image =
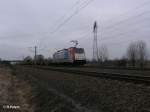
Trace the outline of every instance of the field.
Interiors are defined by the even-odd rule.
[[[25,112],[29,111],[30,112],[34,112],[33,109],[33,108],[29,101],[29,96],[33,95],[31,93],[31,86],[25,81],[19,79],[14,75],[14,71],[9,67],[5,66],[0,66],[0,112],[13,112],[11,111],[16,112]],[[8,106],[10,107],[7,107]]]
[[[141,84],[137,84],[130,82],[121,81],[108,79],[104,79],[93,77],[78,75],[71,73],[66,73],[48,70],[37,69],[30,66],[14,66],[10,67],[1,67],[0,71],[1,81],[0,85],[1,93],[1,97],[0,101],[1,105],[6,104],[11,104],[20,106],[19,110],[31,112],[150,112],[150,85]],[[8,100],[10,96],[11,100]],[[12,92],[8,92],[8,90]]]

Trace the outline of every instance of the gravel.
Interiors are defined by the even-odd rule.
[[[126,82],[107,79],[103,79],[86,76],[81,76],[76,74],[72,74],[57,72],[56,71],[44,70],[37,69],[24,67],[16,67],[16,74],[20,74],[21,76],[25,76],[29,78],[30,78],[31,82],[35,79],[37,80],[36,81],[34,85],[38,85],[38,90],[42,90],[38,96],[34,95],[38,93],[38,92],[33,93],[34,99],[38,99],[36,100],[45,102],[45,105],[42,105],[41,108],[47,108],[48,110],[52,110],[56,112],[63,112],[63,108],[68,109],[64,112],[70,112],[78,110],[78,111],[105,112],[145,112],[149,110],[150,108],[150,86],[142,84],[137,84]],[[50,97],[48,96],[53,96],[48,100],[46,100]],[[50,109],[48,105],[52,105]],[[57,102],[57,100],[59,100],[62,99],[61,101]],[[54,101],[56,103],[50,103]],[[47,94],[48,95],[44,95],[42,94]]]

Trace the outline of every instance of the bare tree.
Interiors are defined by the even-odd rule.
[[[44,56],[41,54],[40,54],[36,56],[37,64],[40,65],[44,64]]]
[[[129,47],[127,49],[127,57],[130,62],[131,62],[132,66],[136,66],[135,65],[137,58],[137,45],[134,41],[134,43],[130,43]]]
[[[143,68],[145,63],[146,63],[148,57],[148,53],[146,45],[147,44],[143,41],[138,41],[137,43],[137,47],[138,51],[137,52],[138,56],[138,60],[141,68]]]
[[[135,66],[135,63],[138,62],[139,62],[141,68],[143,68],[145,63],[146,62],[148,57],[148,53],[146,45],[147,44],[143,41],[136,41],[138,42],[134,42],[130,44],[127,50],[127,55],[130,62],[131,60],[132,66]]]
[[[118,64],[119,67],[126,67],[127,63],[127,59],[126,56],[123,56],[123,57],[119,59]]]
[[[25,63],[23,64],[32,64],[32,60],[33,61],[31,57],[30,56],[26,56],[28,57],[25,57],[23,62]]]
[[[106,46],[104,45],[102,45],[99,49],[99,51],[98,58],[100,62],[104,62],[104,61],[108,60],[109,56],[108,50]]]

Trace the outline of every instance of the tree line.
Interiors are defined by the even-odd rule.
[[[102,46],[99,48],[98,63],[100,65],[105,66],[109,66],[124,67],[132,67],[143,68],[148,66],[149,62],[149,54],[146,43],[145,42],[141,40],[142,41],[137,41],[130,43],[128,47],[124,56],[121,57],[123,58],[110,60],[109,58],[109,54],[108,50],[106,46]]]
[[[87,59],[87,65],[88,63],[91,64],[96,64],[103,67],[127,67],[138,68],[142,68],[149,67],[150,65],[147,65],[150,63],[149,59],[149,55],[146,43],[143,41],[134,41],[136,42],[131,42],[127,48],[126,52],[124,56],[121,57],[123,58],[117,59],[109,59],[109,52],[107,46],[103,45],[104,46],[99,47],[98,57],[98,61],[95,63],[95,61]],[[36,58],[36,64],[35,62],[35,58],[33,58],[29,56],[25,57],[22,63],[23,64],[29,64],[46,65],[51,65],[52,63],[52,58],[44,58],[44,56],[42,55],[37,55]]]

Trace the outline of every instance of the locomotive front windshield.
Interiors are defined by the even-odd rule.
[[[84,53],[84,49],[82,48],[76,48],[76,53]]]

